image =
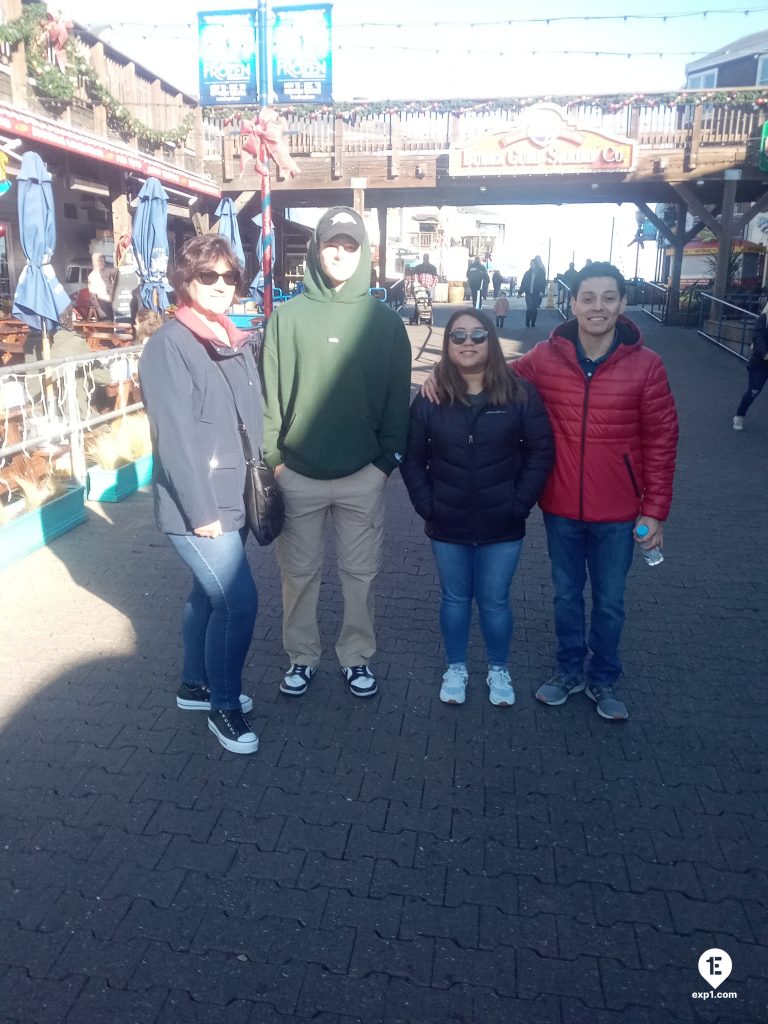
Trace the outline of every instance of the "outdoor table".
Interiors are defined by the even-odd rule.
[[[0,365],[10,365],[24,361],[24,346],[29,329],[26,324],[13,318],[0,320]]]
[[[78,325],[83,334],[89,347],[92,351],[97,351],[127,346],[134,344],[134,338],[133,329],[130,324],[105,321],[85,321]]]

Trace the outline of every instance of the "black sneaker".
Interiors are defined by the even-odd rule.
[[[375,678],[368,665],[360,665],[358,666],[342,667],[341,671],[348,683],[351,693],[357,697],[369,697],[377,694],[377,686]]]
[[[256,753],[259,743],[258,739],[244,719],[242,712],[235,710],[212,710],[208,717],[208,727],[214,734],[224,748],[234,753],[245,754]]]
[[[182,682],[177,693],[176,702],[178,708],[185,711],[211,711],[210,691],[207,686],[192,687]],[[240,694],[241,713],[250,713],[253,707],[253,700],[248,696]]]
[[[316,673],[316,667],[293,663],[285,675],[279,687],[281,693],[288,695],[297,696],[303,695],[306,691],[310,682]]]

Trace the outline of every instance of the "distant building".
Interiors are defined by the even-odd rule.
[[[703,57],[686,65],[686,87],[690,89],[725,89],[739,87],[768,86],[768,31],[764,30],[738,39]]]

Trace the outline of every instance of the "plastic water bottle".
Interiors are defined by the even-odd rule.
[[[642,554],[645,561],[648,566],[655,566],[661,564],[664,560],[664,556],[659,546],[648,549],[641,548]],[[647,525],[642,524],[636,527],[635,532],[638,539],[642,539],[648,535],[649,529]]]

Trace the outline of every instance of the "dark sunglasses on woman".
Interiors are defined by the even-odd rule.
[[[229,287],[236,285],[238,280],[238,276],[235,272],[231,271],[220,274],[214,271],[200,271],[195,275],[197,280],[204,285],[211,286],[217,283],[220,278]]]
[[[486,341],[488,335],[488,331],[480,327],[469,332],[464,329],[459,329],[452,331],[449,335],[449,341],[456,345],[462,345],[469,339],[473,345],[478,345]]]

